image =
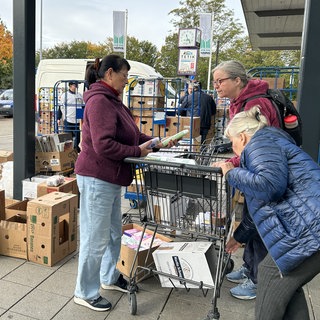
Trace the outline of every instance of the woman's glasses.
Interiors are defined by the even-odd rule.
[[[231,77],[227,77],[227,78],[218,79],[214,81],[213,80],[213,85],[219,85],[219,86],[226,80],[231,79]]]

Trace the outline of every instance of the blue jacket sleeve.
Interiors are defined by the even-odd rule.
[[[230,184],[244,193],[246,199],[250,198],[254,198],[256,202],[265,203],[279,200],[286,190],[288,177],[288,166],[286,157],[282,152],[281,147],[274,143],[270,143],[270,141],[264,141],[262,136],[262,139],[256,140],[253,144],[249,143],[242,153],[241,157],[240,168],[235,168],[229,171],[227,175],[227,179]]]

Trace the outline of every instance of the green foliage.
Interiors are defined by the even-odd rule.
[[[13,38],[11,32],[7,30],[6,26],[0,18],[0,88],[6,89],[7,88],[12,88],[13,84]]]
[[[133,37],[127,37],[127,59],[141,62],[151,66],[154,66],[159,56],[159,54],[156,46],[151,43],[152,42],[146,41],[139,41],[137,38]]]
[[[73,41],[70,43],[61,43],[56,45],[52,48],[47,49],[43,50],[42,55],[42,59],[83,59],[90,58],[101,57],[109,53],[107,44],[94,44],[90,42],[80,41],[82,42]],[[37,52],[37,64],[39,57],[39,52]]]
[[[243,27],[234,16],[234,12],[226,7],[225,0],[179,0],[179,7],[168,13],[172,18],[171,22],[174,30],[167,35],[165,43],[158,52],[156,45],[148,41],[140,41],[134,37],[127,37],[127,59],[141,62],[152,66],[165,77],[173,78],[177,76],[179,50],[178,45],[178,34],[179,28],[193,28],[199,26],[199,13],[213,13],[213,33],[212,60],[209,68],[209,58],[198,57],[197,75],[195,79],[201,82],[203,89],[207,87],[209,69],[213,68],[220,62],[233,59],[242,62],[248,70],[255,67],[272,66],[298,66],[300,59],[300,51],[253,51],[248,38],[244,33]],[[51,48],[43,50],[42,59],[65,58],[91,58],[102,57],[113,52],[113,40],[110,36],[102,43],[95,44],[90,42],[80,41],[73,41],[69,43],[60,43]],[[0,19],[0,87],[12,87],[12,36]],[[36,52],[36,65],[38,64],[40,53]]]
[[[155,69],[159,72],[165,77],[175,77],[177,76],[178,54],[178,49],[177,45],[178,41],[178,34],[176,33],[166,37],[165,44],[161,49],[160,53],[159,58],[156,62],[155,67]]]

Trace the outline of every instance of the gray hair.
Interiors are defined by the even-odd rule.
[[[224,71],[230,78],[234,79],[238,77],[240,78],[243,84],[243,87],[246,86],[250,77],[247,73],[244,67],[239,61],[234,60],[230,60],[221,63],[214,68],[212,72],[213,76],[215,72],[215,71],[220,70]]]
[[[235,115],[234,117],[228,125],[225,131],[225,136],[229,138],[237,136],[244,131],[248,136],[253,136],[257,131],[267,126],[268,126],[268,121],[265,116],[261,114],[259,106],[257,105],[246,111],[243,111]]]

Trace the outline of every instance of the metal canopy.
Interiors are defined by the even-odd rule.
[[[241,0],[243,10],[246,22],[250,40],[253,50],[297,50],[301,49],[302,34],[305,4],[305,0]]]

